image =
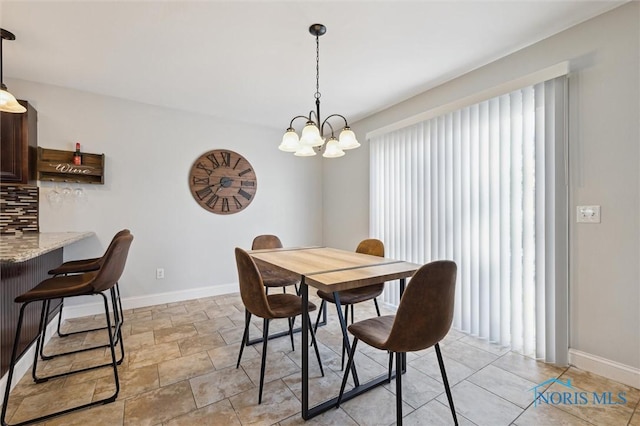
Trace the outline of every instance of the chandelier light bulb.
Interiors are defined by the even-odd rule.
[[[314,122],[308,121],[303,129],[302,134],[300,140],[300,144],[313,147],[320,146],[325,142],[320,135],[320,131]]]
[[[332,136],[327,142],[323,156],[323,157],[328,158],[337,158],[345,155],[344,151],[339,147],[339,143],[337,139]]]
[[[26,112],[26,108],[17,102],[16,98],[12,94],[5,90],[0,90],[0,111],[4,112],[17,113],[22,113]]]
[[[355,136],[354,132],[347,126],[341,131],[339,138],[339,147],[343,150],[347,150],[356,148],[361,147]]]
[[[0,28],[0,111],[12,113],[22,113],[26,112],[26,108],[20,104],[12,94],[8,92],[7,88],[3,82],[2,75],[2,42],[5,40],[15,40],[15,35],[7,30]]]
[[[296,152],[300,147],[299,139],[298,135],[293,128],[288,128],[284,135],[281,143],[279,147],[280,150],[286,152]]]
[[[315,156],[316,154],[315,150],[311,146],[305,145],[301,145],[299,149],[294,153],[295,156],[306,157],[311,156]]]

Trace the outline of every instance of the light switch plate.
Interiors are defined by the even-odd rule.
[[[590,206],[577,206],[577,223],[601,223],[600,206],[598,205],[592,205]]]

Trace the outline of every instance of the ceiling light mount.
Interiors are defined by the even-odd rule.
[[[314,95],[315,99],[316,109],[309,112],[308,116],[298,115],[293,118],[283,137],[279,149],[286,152],[294,152],[296,156],[316,156],[316,148],[319,152],[324,148],[323,158],[336,158],[345,155],[344,150],[356,148],[360,146],[345,117],[339,114],[331,114],[325,119],[321,121],[320,108],[319,73],[319,37],[326,33],[326,27],[321,24],[314,24],[309,27],[309,32],[316,38],[316,91]],[[334,134],[334,127],[329,123],[329,119],[339,119],[345,123],[337,139]],[[298,118],[305,119],[306,123],[299,137],[293,125]],[[331,134],[325,145],[324,131],[325,125],[330,129]]]
[[[8,92],[7,88],[3,81],[3,76],[2,71],[3,67],[2,60],[2,45],[4,40],[10,41],[15,40],[15,35],[7,30],[0,28],[0,104],[0,112],[21,113],[26,112],[26,108],[17,102],[16,98],[12,94]]]

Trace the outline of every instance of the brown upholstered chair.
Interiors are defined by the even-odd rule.
[[[352,365],[357,344],[360,340],[375,348],[388,351],[396,357],[396,379],[397,425],[402,425],[402,389],[401,382],[403,353],[417,351],[434,346],[437,356],[454,423],[458,425],[453,401],[439,345],[439,341],[445,337],[451,326],[453,315],[457,267],[453,261],[435,261],[421,267],[411,279],[401,299],[396,315],[391,315],[367,319],[348,326],[348,330],[354,337],[337,404],[339,407],[349,373]]]
[[[54,276],[76,274],[90,272],[98,270],[104,264],[105,256],[101,256],[103,257],[69,261],[47,272]],[[106,327],[102,327],[73,331],[75,332],[63,333],[61,329],[62,314],[64,305],[64,299],[62,299],[58,316],[57,333],[59,337],[66,337],[72,335],[104,329]],[[114,318],[115,322],[119,322],[123,317],[123,313],[120,296],[119,286],[117,282],[114,288],[117,296],[117,305],[114,309]],[[105,253],[109,251],[110,248],[118,237],[130,234],[130,229],[123,229],[114,235],[111,242]],[[50,301],[47,301],[46,314],[48,318],[50,306]],[[41,353],[42,359],[50,359],[50,356]],[[109,346],[106,343],[104,347]]]
[[[375,308],[378,316],[380,316],[380,310],[376,299],[382,292],[384,288],[384,283],[381,283],[363,287],[339,292],[340,304],[345,307],[344,317],[346,322],[348,319],[349,307],[351,307],[351,321],[353,324],[354,316],[354,305],[365,301],[372,300],[374,301]],[[384,244],[379,239],[365,239],[359,243],[355,252],[375,256],[384,257]],[[321,304],[314,327],[316,332],[324,306],[326,302],[335,304],[335,299],[333,293],[326,292],[318,290],[317,295],[322,299]],[[343,346],[342,363],[344,365],[344,348]]]
[[[269,288],[276,287],[283,287],[283,293],[286,293],[286,287],[293,285],[297,295],[299,291],[298,286],[300,280],[299,276],[286,271],[278,270],[263,262],[255,261],[262,276],[263,281],[268,293]],[[252,243],[252,250],[283,248],[282,243],[278,236],[265,234],[255,237]]]
[[[51,379],[108,366],[112,367],[115,385],[115,391],[111,396],[74,407],[51,413],[19,423],[20,425],[28,423],[37,423],[55,416],[86,408],[91,406],[109,403],[116,400],[119,390],[119,382],[115,349],[116,344],[115,335],[119,337],[121,360],[124,355],[124,349],[120,324],[112,330],[108,299],[104,292],[109,291],[113,307],[116,303],[114,287],[123,273],[133,236],[129,234],[118,237],[106,252],[102,266],[97,271],[81,274],[49,278],[41,282],[32,289],[16,298],[15,302],[21,304],[13,348],[9,368],[1,415],[1,425],[7,425],[5,420],[14,370],[17,359],[17,351],[20,338],[25,309],[30,304],[36,302],[43,302],[39,332],[36,342],[36,353],[32,370],[33,379],[37,383],[45,382]],[[36,373],[38,353],[38,347],[43,343],[43,330],[46,326],[45,307],[47,301],[59,298],[65,298],[90,295],[100,295],[103,299],[110,348],[111,362],[44,377],[37,377]]]
[[[235,252],[239,281],[241,297],[245,306],[245,327],[238,357],[236,368],[239,367],[244,347],[249,340],[249,328],[251,316],[255,315],[263,319],[263,343],[260,378],[258,403],[261,404],[267,352],[268,332],[270,320],[281,318],[289,319],[302,314],[302,297],[291,294],[283,294],[267,295],[261,275],[256,264],[249,254],[240,248],[236,248]],[[310,330],[317,359],[323,376],[324,374],[314,332]],[[309,311],[313,311],[317,307],[309,301]]]

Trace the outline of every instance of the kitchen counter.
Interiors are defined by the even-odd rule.
[[[63,253],[64,247],[94,235],[94,232],[49,232],[41,233],[33,232],[20,235],[0,235],[0,275],[2,279],[0,287],[0,377],[6,373],[11,355],[17,322],[20,312],[20,303],[14,303],[15,298],[29,290],[42,281],[50,277],[48,271],[60,265],[63,261]],[[25,307],[21,339],[18,346],[18,353],[22,354],[35,340],[38,335],[41,310],[41,303],[33,303]],[[46,322],[50,321],[59,313],[60,299],[51,301],[52,310]]]
[[[37,257],[94,235],[94,232],[47,232],[43,233],[25,233],[21,235],[4,235],[0,236],[0,262],[5,263],[12,263],[23,262]]]

